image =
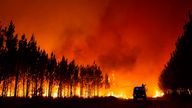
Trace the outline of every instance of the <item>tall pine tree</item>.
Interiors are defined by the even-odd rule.
[[[178,39],[176,43],[176,48],[171,55],[171,57],[167,64],[166,64],[164,69],[161,74],[159,78],[159,85],[162,90],[166,93],[175,93],[180,94],[184,93],[189,95],[192,89],[192,14],[190,11],[189,13],[189,20],[185,23],[184,28],[184,33]]]

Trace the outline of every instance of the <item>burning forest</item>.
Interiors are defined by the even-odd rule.
[[[38,74],[38,79],[37,90],[32,90],[36,85],[31,83],[35,81],[36,76],[25,74],[22,74],[34,72],[28,67],[31,66],[36,70],[43,70],[44,67],[48,67],[48,63],[51,59],[51,53],[54,52],[52,57],[56,59],[56,70],[54,69],[55,73],[59,65],[62,60],[63,54],[68,66],[75,59],[75,65],[78,66],[78,83],[76,84],[76,92],[80,94],[80,79],[81,67],[85,68],[97,66],[102,72],[102,79],[99,91],[99,95],[114,95],[112,96],[132,98],[133,88],[142,84],[142,83],[146,84],[148,97],[155,97],[158,95],[162,94],[158,84],[161,73],[170,57],[170,53],[174,50],[178,35],[182,34],[182,28],[183,24],[187,18],[187,11],[191,9],[192,5],[192,1],[180,1],[182,0],[170,1],[157,0],[155,1],[149,0],[145,1],[125,0],[61,0],[54,1],[50,0],[37,0],[33,1],[19,0],[1,0],[0,7],[0,26],[9,25],[11,19],[14,23],[16,32],[12,38],[16,39],[7,39],[5,32],[7,32],[8,28],[5,30],[5,27],[1,27],[1,34],[4,39],[2,39],[1,56],[4,62],[1,62],[1,66],[2,73],[7,72],[11,72],[7,80],[8,87],[3,87],[10,92],[4,93],[14,95],[16,72],[18,75],[17,95],[22,94],[23,82],[22,84],[23,79],[25,83],[24,89],[29,88],[30,93],[36,91],[40,91],[40,79]],[[19,41],[21,40],[25,41],[23,46],[29,47],[31,39],[31,33],[35,36],[34,40],[37,48],[33,48],[37,54],[28,53],[29,51],[23,55],[19,55],[27,59],[21,60],[9,51],[19,52]],[[49,77],[47,76],[48,70],[47,68],[43,73],[45,77],[43,77],[43,91],[44,95],[48,96],[48,82]],[[51,95],[58,95],[59,81],[54,75],[52,91]],[[38,56],[44,55],[47,62],[38,67],[36,62],[31,61]],[[83,85],[83,94],[89,95],[87,85]],[[66,90],[62,89],[64,91],[62,95],[71,94],[66,92],[68,91],[66,81],[63,81]],[[106,89],[108,86],[105,87],[105,78],[108,77],[110,88]],[[13,40],[14,45],[6,45],[9,40]],[[94,87],[91,86],[91,94],[94,95]],[[0,79],[2,88],[3,81],[2,75]],[[30,81],[29,87],[27,87],[27,80]],[[23,33],[25,33],[24,39],[21,38]],[[88,84],[94,85],[93,81]],[[11,92],[7,89],[11,87]],[[97,89],[95,86],[95,96]],[[13,63],[8,65],[6,62]],[[25,63],[26,61],[30,61],[30,63]],[[26,75],[30,76],[29,80]],[[15,45],[17,47],[10,48]],[[72,83],[76,83],[76,81],[72,81]],[[19,67],[14,65],[15,64],[19,65]]]
[[[31,1],[21,0],[1,0],[0,5],[0,100],[0,107],[4,106],[12,108],[26,106],[26,107],[45,108],[81,107],[96,108],[114,108],[118,107],[122,108],[126,107],[147,108],[191,108],[192,104],[192,82],[191,78],[192,74],[192,70],[191,66],[192,62],[192,1],[188,0],[177,0],[171,1],[155,0],[58,0],[54,1],[50,0],[35,0]]]
[[[65,97],[71,97],[75,96],[82,97],[105,96],[107,96],[107,91],[110,87],[109,75],[103,73],[100,67],[95,63],[86,66],[82,65],[76,65],[75,60],[69,61],[63,56],[60,61],[57,60],[54,53],[49,56],[46,52],[39,47],[38,46],[34,36],[32,36],[28,42],[24,34],[21,37],[21,39],[18,39],[18,35],[14,33],[15,31],[15,27],[12,21],[8,27],[0,27],[0,83],[0,96],[5,97],[27,97],[25,98],[34,97],[54,97],[52,98],[60,97],[58,98]]]

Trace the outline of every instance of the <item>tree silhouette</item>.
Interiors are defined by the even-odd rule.
[[[43,96],[43,83],[45,82],[45,78],[47,70],[48,62],[48,54],[44,51],[46,50],[44,50],[40,52],[39,60],[38,64],[39,70],[39,72],[40,86],[38,90],[39,94],[39,96]]]
[[[98,67],[94,62],[93,65],[87,65],[86,67],[82,66],[80,66],[80,76],[79,74],[80,78],[79,77],[80,85],[80,96],[84,95],[83,94],[89,97],[93,95],[93,96],[97,96],[95,95],[99,96],[99,88],[101,88],[103,83],[103,75],[101,70],[100,67]]]
[[[9,77],[9,75],[7,71],[6,73],[7,69],[6,71],[7,67],[6,69],[8,62],[7,64],[6,56],[7,58],[6,54],[6,50],[4,46],[5,41],[6,27],[4,30],[1,26],[0,31],[1,32],[0,35],[1,42],[0,45],[1,43],[0,48],[1,46],[0,51],[0,61],[1,59],[0,66],[1,66],[0,69],[0,82],[3,81],[2,90],[2,95],[3,97],[7,95],[7,81]]]
[[[51,57],[49,61],[48,68],[48,72],[47,76],[49,81],[48,84],[48,97],[51,97],[52,93],[52,88],[54,80],[55,70],[57,66],[57,64],[55,56],[53,52],[51,53]]]
[[[68,66],[67,61],[68,60],[64,58],[64,55],[61,60],[58,64],[57,70],[56,73],[56,77],[59,82],[58,93],[58,97],[62,97],[62,93],[64,84],[66,84],[66,79],[67,81],[66,77]]]
[[[181,93],[189,94],[189,93],[192,89],[192,82],[191,78],[192,74],[192,66],[191,68],[192,60],[192,14],[190,11],[189,13],[189,19],[187,23],[185,24],[184,28],[184,32],[182,36],[178,38],[176,44],[176,48],[171,55],[171,57],[167,64],[166,64],[164,69],[161,74],[159,78],[159,85],[160,87],[165,93],[170,94],[170,93],[177,94],[183,94]]]
[[[21,74],[23,86],[23,96],[25,96],[25,81],[26,77],[27,65],[26,66],[27,62],[26,59],[27,61],[27,55],[26,57],[27,52],[26,54],[27,48],[27,40],[24,34],[23,36],[22,34],[21,39],[20,41],[19,39],[18,52],[18,64],[20,67]]]
[[[109,75],[107,74],[105,74],[105,82],[104,80],[105,85],[105,89],[106,89],[110,88]]]
[[[0,26],[0,49],[2,49],[4,44],[4,29],[3,31],[2,26]]]
[[[86,72],[86,68],[85,67],[81,65],[80,68],[80,96],[83,96],[83,89],[85,85]]]
[[[5,35],[6,37],[6,47],[7,52],[6,56],[7,54],[6,58],[8,63],[7,66],[8,64],[7,68],[9,73],[7,74],[11,75],[9,74],[14,74],[15,76],[15,82],[14,97],[18,96],[17,95],[17,90],[19,75],[19,68],[18,66],[20,65],[17,65],[18,60],[17,59],[17,44],[18,40],[17,37],[19,36],[15,35],[14,37],[14,32],[15,32],[14,28],[15,28],[13,23],[11,20],[10,26],[9,24],[8,30],[7,30]]]
[[[94,90],[96,86],[97,96],[99,96],[99,89],[102,84],[103,78],[102,72],[100,68],[101,67],[99,67],[94,63],[95,72],[94,75],[94,80],[95,78],[94,83],[95,81],[94,86]],[[93,91],[95,92],[95,90]],[[95,95],[95,93],[93,94]]]
[[[3,58],[4,53],[3,49],[4,50],[3,48],[5,47],[3,47],[4,43],[4,38],[2,26],[0,26],[0,61],[3,61],[4,56]],[[2,73],[3,69],[3,64],[4,63],[0,62],[0,82],[1,84],[2,79],[3,74],[2,76],[3,71]]]
[[[12,96],[16,97],[21,96],[27,98],[33,96],[38,96],[42,97],[44,96],[53,97],[53,91],[55,97],[55,93],[57,90],[57,96],[61,98],[62,97],[74,96],[77,95],[77,87],[81,88],[80,89],[80,96],[89,96],[87,97],[99,95],[99,89],[102,88],[103,80],[103,74],[100,68],[94,63],[85,67],[81,65],[80,67],[76,64],[74,59],[68,63],[68,60],[63,56],[61,60],[57,64],[57,60],[54,53],[51,53],[50,58],[45,50],[43,50],[39,47],[37,45],[34,35],[32,35],[28,42],[25,34],[21,35],[21,39],[15,32],[15,27],[12,21],[11,21],[7,29],[0,26],[0,80],[1,96],[3,97]]]
[[[75,95],[76,89],[76,87],[75,87],[78,81],[78,65],[77,67],[74,60],[72,60],[69,64],[68,68],[68,72],[70,79],[69,83],[70,89],[70,96],[71,96]],[[74,94],[73,91],[73,87],[74,89]]]

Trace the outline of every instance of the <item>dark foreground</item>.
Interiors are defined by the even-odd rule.
[[[192,101],[190,100],[175,100],[155,99],[149,99],[146,101],[139,100],[139,101],[128,100],[113,98],[115,97],[106,97],[104,98],[94,98],[90,99],[76,98],[55,99],[41,98],[33,98],[29,99],[19,98],[16,99],[12,98],[0,98],[0,108],[192,108]]]

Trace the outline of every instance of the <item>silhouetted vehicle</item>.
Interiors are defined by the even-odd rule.
[[[145,85],[141,84],[143,85],[141,86],[134,87],[133,94],[133,96],[134,100],[143,99],[143,100],[147,100],[146,92]]]

